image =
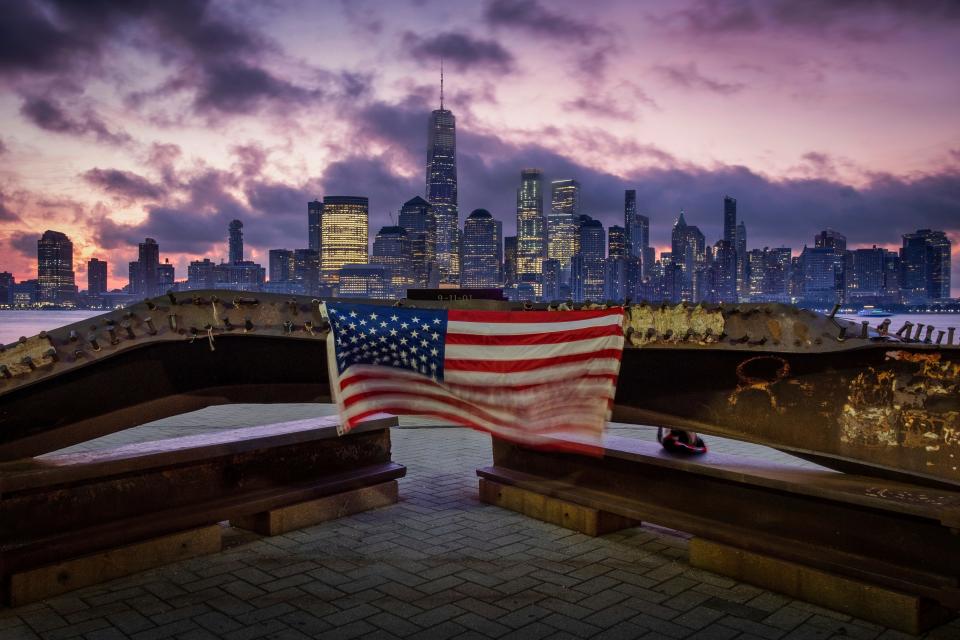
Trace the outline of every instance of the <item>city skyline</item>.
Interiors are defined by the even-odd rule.
[[[710,239],[722,237],[716,201],[730,193],[750,230],[750,247],[808,245],[811,232],[830,226],[844,231],[852,246],[899,248],[901,235],[923,228],[944,229],[953,241],[954,292],[959,288],[960,137],[955,117],[959,90],[949,61],[958,57],[957,14],[945,3],[879,4],[849,12],[820,3],[741,3],[738,15],[720,5],[681,2],[665,12],[653,4],[608,3],[599,19],[574,4],[500,1],[480,3],[454,15],[440,4],[398,4],[388,19],[383,4],[370,3],[364,13],[339,5],[238,11],[230,5],[197,3],[135,11],[120,7],[79,10],[47,2],[17,3],[4,24],[23,33],[46,34],[47,49],[28,58],[11,49],[0,55],[0,81],[9,90],[0,104],[0,267],[23,280],[36,275],[36,240],[47,228],[63,231],[73,239],[76,280],[85,283],[88,258],[108,259],[110,289],[124,284],[143,238],[157,238],[181,276],[194,258],[227,256],[222,230],[231,219],[243,220],[248,259],[267,265],[269,248],[306,246],[302,203],[331,194],[370,197],[370,238],[408,198],[422,192],[426,121],[437,105],[440,58],[446,63],[446,104],[457,117],[459,224],[471,210],[486,208],[513,236],[517,171],[526,166],[541,168],[544,200],[552,180],[577,179],[582,185],[581,210],[607,226],[623,223],[623,190],[637,190],[637,212],[650,218],[650,243],[663,252],[680,209]],[[322,18],[343,54],[316,58],[299,24]],[[132,63],[112,54],[151,40],[145,35],[164,35],[175,53],[154,41]],[[204,44],[212,32],[227,34],[214,45]],[[378,45],[359,53],[374,31]]]

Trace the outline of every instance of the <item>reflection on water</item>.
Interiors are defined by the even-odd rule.
[[[869,326],[874,329],[887,319],[891,320],[889,332],[892,334],[902,327],[906,321],[912,322],[915,326],[910,330],[915,333],[917,324],[928,326],[932,325],[935,329],[931,339],[936,340],[936,329],[945,330],[949,327],[960,327],[960,313],[930,313],[926,314],[894,314],[886,318],[867,318],[854,315],[844,315],[838,316],[858,324],[865,320],[869,321]],[[922,335],[926,333],[925,328]]]
[[[82,320],[103,313],[97,310],[0,310],[0,344],[9,344],[16,341],[22,336],[32,336],[44,330],[50,330]]]

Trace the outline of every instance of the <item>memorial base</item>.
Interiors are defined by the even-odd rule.
[[[692,566],[781,593],[788,596],[908,633],[916,635],[950,620],[955,614],[929,599],[904,593],[769,556],[755,553],[701,538],[693,538],[689,545],[689,561]]]
[[[567,528],[591,536],[597,536],[640,525],[639,521],[608,512],[565,501],[514,486],[506,485],[482,478],[479,482],[479,495],[481,501],[508,509],[536,519]]]
[[[265,536],[273,536],[364,511],[395,504],[398,500],[398,484],[396,479],[388,482],[344,492],[309,501],[294,504],[231,519],[231,524],[236,527],[252,531]]]
[[[213,525],[158,537],[140,542],[70,559],[12,574],[9,579],[9,598],[11,606],[17,606],[56,596],[76,589],[101,583],[197,556],[218,552],[221,548],[221,526]]]

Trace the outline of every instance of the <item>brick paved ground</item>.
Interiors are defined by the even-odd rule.
[[[259,638],[639,638],[895,638],[908,636],[689,567],[686,561],[686,538],[676,532],[644,526],[595,539],[477,502],[476,467],[490,463],[489,437],[472,431],[433,427],[394,430],[394,459],[408,466],[399,504],[273,538],[258,538],[228,530],[229,547],[222,553],[186,561],[13,610],[0,610],[0,639],[133,638],[140,640],[229,638],[239,640]],[[93,445],[180,434],[212,425],[225,427],[304,418],[318,407],[297,405],[284,408],[230,407],[173,419],[111,437]],[[715,448],[779,459],[782,453],[711,439]],[[930,633],[931,638],[959,638],[960,624],[956,622]],[[651,438],[649,429],[615,427],[617,433]]]

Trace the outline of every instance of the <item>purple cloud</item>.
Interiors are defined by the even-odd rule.
[[[127,132],[110,130],[104,121],[90,108],[85,109],[78,113],[70,113],[57,102],[47,97],[34,96],[26,98],[20,109],[20,113],[31,122],[42,129],[53,132],[78,136],[91,135],[101,142],[120,145],[129,143],[131,139]]]
[[[741,83],[731,83],[719,81],[705,76],[699,71],[696,63],[692,62],[683,65],[657,65],[652,69],[662,77],[677,86],[690,89],[700,89],[723,95],[730,95],[742,91],[746,86]]]
[[[452,64],[455,69],[462,71],[474,68],[484,68],[500,72],[510,72],[514,65],[514,56],[496,41],[475,38],[467,33],[457,32],[446,32],[424,38],[412,32],[406,32],[403,38],[403,49],[418,61],[435,63],[441,59]]]
[[[857,40],[881,40],[900,30],[911,27],[953,28],[960,22],[960,5],[951,0],[916,0],[909,2],[894,0],[853,0],[842,2],[827,0],[696,0],[687,6],[672,12],[665,17],[651,17],[652,22],[678,25],[688,31],[698,35],[751,33],[763,30],[789,29],[820,36],[830,35]]]
[[[16,222],[20,221],[20,217],[5,204],[6,197],[2,190],[0,192],[0,222]]]
[[[599,37],[609,34],[604,28],[586,21],[576,19],[562,13],[553,11],[536,0],[490,0],[487,4],[483,16],[489,25],[522,30],[537,36],[569,42],[573,41],[583,44],[589,44]]]
[[[152,199],[159,199],[165,196],[167,191],[164,187],[155,184],[142,176],[132,172],[114,169],[105,169],[95,168],[84,172],[81,176],[85,181],[116,197],[129,200]]]
[[[35,259],[37,254],[37,243],[40,238],[40,234],[31,232],[18,230],[11,233],[7,236],[7,243],[9,247],[24,258]]]

